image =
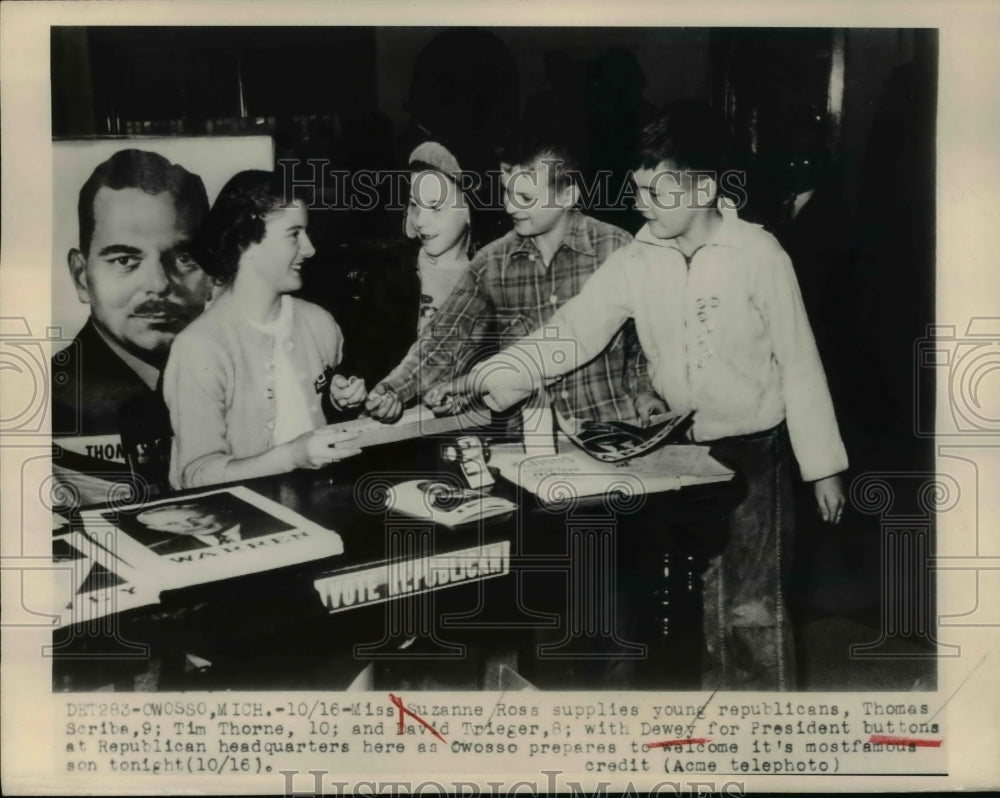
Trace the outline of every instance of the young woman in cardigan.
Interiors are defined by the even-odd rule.
[[[349,435],[325,429],[324,394],[337,410],[358,405],[365,397],[364,381],[330,378],[342,357],[343,337],[335,320],[323,308],[288,295],[302,286],[301,265],[315,253],[307,232],[307,210],[302,202],[285,196],[280,174],[255,170],[240,172],[225,185],[206,219],[201,236],[200,264],[223,288],[207,311],[174,340],[162,385],[174,432],[169,481],[177,489],[248,479],[302,468],[315,469],[358,453]]]

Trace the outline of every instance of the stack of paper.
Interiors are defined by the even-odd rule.
[[[494,447],[491,464],[497,467],[503,477],[536,495],[545,503],[560,504],[570,499],[614,494],[637,495],[669,490],[677,490],[685,486],[727,481],[733,477],[733,472],[720,464],[710,456],[708,447],[693,445],[667,445],[641,457],[615,464],[598,461],[566,442],[558,454],[541,456],[518,453],[515,447]]]
[[[473,429],[489,425],[491,421],[490,412],[483,410],[473,410],[455,415],[438,417],[430,410],[421,404],[405,411],[399,420],[389,425],[367,416],[349,421],[328,425],[328,429],[356,432],[359,437],[351,443],[359,448],[364,448],[417,437],[442,434],[460,430]]]

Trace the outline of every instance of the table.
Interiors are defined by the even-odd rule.
[[[638,504],[599,500],[581,501],[554,511],[507,481],[499,480],[493,491],[518,503],[515,515],[454,529],[386,515],[378,498],[379,485],[441,474],[440,449],[452,436],[408,440],[378,447],[321,471],[305,471],[249,481],[244,485],[341,534],[346,551],[338,557],[161,594],[161,605],[117,615],[109,628],[95,632],[69,628],[55,635],[54,687],[58,690],[92,689],[110,681],[118,689],[344,689],[364,662],[375,662],[376,687],[500,688],[503,667],[541,688],[697,688],[700,671],[701,631],[701,573],[709,557],[721,549],[727,515],[742,493],[740,480],[644,496]],[[314,586],[317,580],[363,568],[386,567],[395,550],[450,552],[505,540],[510,550],[509,574],[330,614]]]

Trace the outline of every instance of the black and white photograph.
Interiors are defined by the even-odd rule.
[[[196,493],[124,506],[114,505],[106,509],[88,509],[78,512],[83,534],[128,566],[138,580],[162,590],[210,582],[244,574],[252,574],[302,562],[319,561],[342,554],[345,548],[338,534],[245,487],[239,486],[227,489]]]
[[[53,146],[102,158],[78,189],[59,168],[57,190],[78,201],[78,243],[55,252],[53,292],[90,310],[87,322],[53,369],[53,413],[84,433],[123,434],[123,417],[140,404],[139,438],[169,425],[171,490],[319,469],[325,481],[352,480],[359,470],[404,469],[424,452],[371,448],[360,469],[347,460],[359,451],[326,425],[350,414],[392,424],[404,408],[422,403],[446,415],[473,401],[501,412],[535,401],[591,428],[622,423],[645,427],[654,413],[693,413],[686,440],[709,445],[744,484],[709,501],[716,516],[729,501],[727,541],[718,552],[703,552],[696,578],[720,627],[706,630],[705,689],[934,689],[933,625],[927,617],[891,644],[928,657],[880,662],[850,661],[849,646],[876,640],[884,623],[878,521],[848,504],[851,474],[931,462],[931,444],[915,438],[904,409],[912,399],[909,344],[933,319],[934,143],[937,34],[925,29],[295,28],[55,28],[52,32]],[[323,61],[354,79],[317,88],[294,77]],[[616,512],[616,536],[633,540],[627,526],[655,509]],[[192,532],[185,542],[165,537],[147,545],[173,553],[200,545]],[[486,441],[518,437],[517,418],[486,432]],[[668,522],[648,530],[650,545],[673,546]],[[211,205],[202,173],[209,154],[216,184]],[[544,348],[565,343],[572,351],[550,365]],[[561,688],[599,688],[603,682],[568,679]],[[872,62],[849,73],[847,50]],[[880,201],[888,183],[905,201]]]
[[[127,513],[121,512],[101,513],[107,523],[115,524],[127,535],[159,556],[163,556],[249,540],[290,530],[295,527],[225,493],[215,493],[193,499],[183,499],[173,502],[163,502],[151,507],[139,507]]]
[[[342,15],[299,7],[280,23],[262,4],[246,20],[227,2],[203,18],[158,11],[142,19],[70,16],[34,30],[44,43],[45,130],[36,149],[51,173],[35,292],[42,322],[7,298],[1,354],[13,364],[10,397],[34,339],[47,424],[37,431],[7,412],[0,452],[51,448],[52,478],[17,490],[55,518],[52,540],[74,558],[73,540],[107,549],[95,565],[143,596],[102,611],[102,623],[33,629],[42,645],[40,692],[58,723],[77,712],[121,713],[130,730],[51,731],[61,789],[176,790],[314,793],[398,773],[414,791],[424,774],[456,773],[446,787],[517,771],[540,791],[608,786],[688,792],[696,773],[710,792],[838,790],[836,776],[864,776],[875,790],[953,786],[959,686],[991,669],[996,546],[987,539],[1000,410],[990,222],[968,210],[974,184],[982,211],[997,211],[995,152],[976,178],[962,157],[984,148],[989,114],[964,122],[966,62],[956,32],[987,12],[970,2],[963,22],[940,23],[929,6],[863,26],[823,15],[708,15],[699,26],[630,6],[620,21],[522,13],[512,20]],[[7,529],[4,546],[31,558],[30,529]],[[179,717],[149,720],[148,707],[175,700]],[[959,286],[977,286],[967,306],[954,301]],[[5,482],[29,473],[10,459]],[[951,268],[981,275],[951,282]],[[145,721],[144,744],[127,742]]]

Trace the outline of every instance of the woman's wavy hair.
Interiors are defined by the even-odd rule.
[[[225,184],[208,213],[196,243],[196,257],[205,272],[221,285],[231,284],[238,270],[240,258],[251,245],[262,241],[266,232],[266,219],[275,212],[292,204],[297,199],[293,192],[287,191],[281,173],[261,170],[246,170],[236,174]]]

